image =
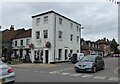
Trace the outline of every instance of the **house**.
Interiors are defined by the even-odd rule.
[[[104,38],[102,39],[100,39],[96,41],[100,46],[102,49],[104,53],[104,56],[106,56],[110,54],[111,53],[110,42],[108,39]]]
[[[14,38],[14,37],[18,35],[24,31],[24,29],[22,29],[14,30],[14,25],[11,25],[10,29],[11,30],[7,29],[3,31],[2,32],[2,45],[5,50],[6,51],[2,53],[2,56],[6,58],[8,59],[6,60],[10,60],[12,52],[12,42]]]
[[[90,40],[86,41],[82,38],[81,39],[81,52],[85,54],[85,55],[96,54],[104,56],[103,55],[103,50],[101,49],[99,44],[95,42],[91,41]]]
[[[47,11],[49,12],[42,13],[38,15],[32,16],[32,37],[31,52],[32,56],[31,54],[32,63],[33,62],[37,60],[37,61],[41,61],[43,63],[50,63],[63,62],[68,60],[68,54],[71,53],[71,54],[75,52],[80,52],[80,30],[81,24],[78,23],[58,13],[54,11]]]
[[[13,52],[12,57],[18,58],[19,57],[21,59],[25,58],[25,56],[30,56],[31,52],[30,54],[30,49],[29,45],[31,44],[31,41],[32,29],[27,29],[29,30],[25,30],[18,35],[13,38],[12,43],[12,50]]]

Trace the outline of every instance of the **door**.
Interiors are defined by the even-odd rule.
[[[69,50],[65,49],[65,60],[67,60],[67,57],[68,51]]]
[[[49,52],[48,50],[45,50],[45,63],[48,63],[48,60],[49,56],[48,58]]]
[[[23,49],[20,49],[20,58],[24,57],[23,56]]]

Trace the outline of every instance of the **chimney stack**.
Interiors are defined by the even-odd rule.
[[[106,41],[106,38],[104,38],[104,41]]]
[[[14,29],[14,25],[11,25],[10,30],[13,31]]]

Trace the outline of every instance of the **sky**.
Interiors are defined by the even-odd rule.
[[[2,7],[2,8],[0,7],[0,12],[3,12],[0,14],[0,18],[2,18],[0,21],[2,25],[2,30],[7,29],[9,29],[10,25],[14,25],[15,27],[15,29],[25,28],[26,29],[32,28],[32,20],[31,16],[32,16],[45,12],[52,10],[77,22],[81,24],[84,28],[83,30],[82,28],[82,32],[81,36],[86,40],[97,41],[95,40],[101,39],[105,37],[111,40],[114,38],[118,41],[118,8],[117,4],[112,3],[107,1],[105,2],[87,2],[89,1],[83,2],[84,1],[78,2],[73,2],[73,0],[68,2],[35,2],[32,0],[32,2],[15,2],[17,1],[9,2],[2,2],[2,5],[0,4]]]

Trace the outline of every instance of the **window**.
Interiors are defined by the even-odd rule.
[[[70,50],[71,55],[73,52],[73,50]]]
[[[43,30],[43,32],[44,38],[48,38],[48,30]]]
[[[40,31],[36,31],[36,39],[39,39],[40,37]]]
[[[59,24],[63,25],[62,24],[62,18],[59,18]]]
[[[30,39],[26,39],[26,45],[30,44]]]
[[[23,40],[20,40],[20,45],[23,45]]]
[[[17,46],[17,41],[15,41],[15,46]]]
[[[61,40],[62,38],[62,31],[59,31],[59,35],[58,35]]]
[[[79,53],[79,50],[77,50],[77,53]]]
[[[48,16],[45,16],[44,19],[44,23],[48,23]]]
[[[58,60],[61,60],[62,54],[62,49],[59,49],[58,52]]]
[[[70,37],[70,41],[73,41],[73,35],[71,33]]]
[[[70,23],[71,30],[73,27],[73,23]]]
[[[79,36],[77,36],[77,42],[79,42]]]
[[[36,25],[37,27],[40,23],[40,18],[37,18],[36,21]]]
[[[79,31],[79,26],[77,26],[77,31]]]

